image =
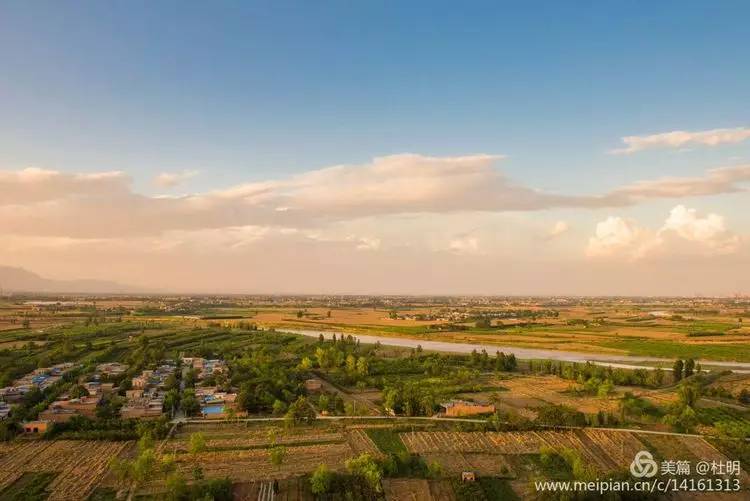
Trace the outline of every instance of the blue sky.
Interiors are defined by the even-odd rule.
[[[439,155],[502,153],[512,157],[505,166],[509,174],[543,189],[583,189],[579,180],[559,175],[565,171],[586,175],[592,191],[640,178],[655,171],[648,157],[616,159],[603,155],[625,135],[746,125],[750,109],[750,69],[746,49],[750,6],[745,2],[578,2],[575,8],[564,2],[477,2],[460,6],[453,2],[27,2],[4,2],[0,19],[0,56],[4,76],[0,82],[0,162],[11,167],[34,165],[67,170],[123,169],[142,182],[155,170],[197,169],[210,174],[192,180],[195,188],[279,176],[333,164],[363,162],[380,155],[405,152]],[[703,171],[706,163],[735,155],[726,149],[689,155],[659,155],[659,170]]]
[[[408,168],[441,170],[428,159],[489,154],[506,155],[494,166],[520,186],[565,195],[602,195],[635,182],[663,177],[701,177],[711,168],[748,164],[750,140],[726,142],[714,147],[659,148],[612,156],[624,136],[646,136],[679,130],[696,132],[749,127],[750,118],[750,3],[744,1],[512,2],[382,2],[6,1],[0,7],[0,174],[33,167],[56,172],[56,189],[70,190],[71,174],[122,171],[129,179],[104,186],[133,197],[121,209],[132,213],[141,196],[200,194],[256,182],[281,181],[332,165],[366,166],[356,174],[377,188],[388,183],[369,170],[374,158],[409,153],[420,155]],[[465,219],[423,226],[423,245],[498,255],[497,234],[466,236],[465,228],[540,227],[564,220],[573,236],[538,259],[549,260],[559,252],[579,260],[590,234],[609,216],[631,218],[655,235],[677,203],[698,210],[696,228],[714,211],[723,221],[708,244],[714,250],[744,236],[750,229],[750,201],[735,185],[709,196],[661,197],[615,206],[562,206],[508,215],[505,201],[486,213],[465,194]],[[407,245],[406,223],[378,219],[400,213],[373,200],[369,212],[354,206],[351,219],[376,218],[366,223],[343,222],[332,204],[324,210],[316,202],[319,192],[303,192],[299,182],[275,188],[273,203],[297,199],[305,210],[322,210],[312,240],[359,242],[359,247],[388,249],[387,232],[397,245]],[[155,175],[195,170],[196,174],[171,187],[154,185]],[[466,181],[476,189],[497,182],[478,156],[470,163],[483,181]],[[91,221],[54,238],[102,238]],[[40,249],[37,261],[24,261],[18,251],[5,260],[38,269],[45,254]],[[631,245],[657,245],[637,230]],[[159,232],[184,231],[190,224],[176,221]],[[20,217],[7,224],[6,233],[21,227]],[[325,178],[333,186],[348,187],[346,180]],[[294,219],[294,232],[312,222]],[[189,231],[214,231],[213,222]],[[612,231],[624,230],[614,222],[603,226]],[[427,200],[415,210],[434,209]],[[258,224],[255,214],[242,224]],[[93,275],[107,275],[105,266]]]

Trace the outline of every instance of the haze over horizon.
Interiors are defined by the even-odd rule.
[[[585,13],[554,2],[515,6],[482,3],[460,11],[450,2],[374,4],[292,2],[282,5],[84,2],[9,2],[0,7],[0,59],[5,78],[0,80],[0,265],[23,268],[53,280],[102,280],[147,290],[218,293],[305,293],[617,295],[727,295],[750,292],[750,68],[743,47],[750,37],[747,2],[590,4]]]

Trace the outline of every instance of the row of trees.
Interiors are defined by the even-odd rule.
[[[700,364],[696,364],[692,357],[685,360],[677,359],[673,365],[673,378],[675,382],[678,382],[684,378],[688,378],[692,376],[696,373],[700,374],[702,372],[702,368]]]
[[[569,380],[573,380],[583,385],[590,379],[594,378],[604,381],[609,380],[613,385],[632,386],[661,387],[664,383],[665,375],[663,370],[659,368],[653,370],[641,369],[630,370],[601,366],[587,362],[583,363],[568,362],[545,360],[529,360],[529,372],[541,374],[551,374]]]

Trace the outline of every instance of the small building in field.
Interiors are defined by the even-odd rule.
[[[42,420],[36,420],[23,423],[23,427],[24,433],[33,434],[42,434],[46,432],[49,426],[49,422]]]
[[[473,482],[476,480],[476,476],[474,472],[472,471],[464,471],[461,478],[463,483],[464,482]]]
[[[309,379],[305,381],[305,387],[307,391],[320,391],[322,386],[322,382],[318,379],[316,379],[312,378],[314,379]]]
[[[472,415],[490,414],[495,412],[495,404],[472,402],[461,400],[453,400],[440,404],[444,411],[445,416],[452,417],[460,417]]]

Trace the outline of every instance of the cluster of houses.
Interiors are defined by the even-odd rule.
[[[104,396],[114,390],[114,383],[101,383],[101,374],[108,373],[107,364],[101,364],[89,381],[81,382],[81,386],[86,390],[84,395],[73,397],[67,393],[62,395],[39,414],[38,419],[23,424],[24,431],[28,433],[44,433],[52,423],[64,423],[76,416],[82,416],[90,418],[96,418],[96,409]],[[62,364],[69,371],[74,364]],[[124,370],[127,370],[127,366],[123,365]]]
[[[111,378],[115,378],[122,375],[126,373],[129,367],[128,365],[117,362],[108,362],[106,363],[102,363],[97,366],[97,374]]]
[[[221,374],[228,374],[228,368],[225,360],[215,359],[207,359],[199,357],[183,357],[182,362],[183,368],[187,369],[192,368],[197,372],[197,379],[202,380],[212,375]]]
[[[170,361],[166,361],[154,370],[144,370],[140,375],[133,378],[131,382],[133,387],[125,392],[127,400],[120,412],[122,418],[152,418],[161,416],[163,412],[165,389],[167,378],[175,373],[176,365]]]
[[[66,393],[62,395],[39,414],[38,419],[23,424],[24,431],[33,434],[45,433],[52,423],[64,423],[76,416],[95,418],[97,407],[105,396],[117,389],[112,381],[127,374],[128,365],[115,362],[98,364],[95,373],[86,381],[79,384],[87,391],[76,391],[74,396]],[[175,374],[177,367],[175,362],[166,359],[154,370],[145,370],[131,379],[131,388],[126,391],[126,401],[120,410],[121,418],[153,418],[162,416],[168,377]],[[34,387],[44,390],[62,378],[64,374],[75,367],[71,362],[47,368],[38,369],[14,382],[13,386],[0,389],[0,420],[8,417],[11,411],[11,403],[17,402]],[[215,386],[198,386],[194,392],[201,406],[201,414],[207,418],[225,418],[235,407],[236,393],[225,391]],[[182,359],[183,370],[195,369],[197,380],[201,381],[218,374],[228,374],[228,366],[224,360],[186,357]]]
[[[5,387],[0,389],[0,400],[9,403],[19,402],[23,397],[27,393],[36,387],[43,391],[57,382],[68,372],[74,368],[76,364],[70,363],[61,363],[51,367],[39,368],[13,382],[11,386]]]
[[[198,386],[195,390],[195,394],[201,406],[201,415],[205,418],[212,418],[217,419],[226,418],[231,409],[236,411],[235,401],[237,397],[236,393],[224,391],[215,386]],[[224,360],[216,359],[207,359],[199,357],[182,357],[183,370],[195,369],[196,373],[196,377],[198,381],[203,381],[211,376],[215,376],[221,374],[228,375],[228,366]]]
[[[237,397],[237,393],[221,391],[215,387],[198,387],[195,391],[196,396],[201,406],[201,415],[205,418],[227,418],[231,408],[235,411],[236,415],[240,415],[237,411],[235,402]]]
[[[107,383],[103,384],[95,381],[87,382],[82,385],[87,391],[88,395],[72,398],[67,394],[63,395],[58,399],[50,404],[47,409],[41,412],[38,420],[50,423],[60,423],[69,421],[72,417],[78,415],[90,418],[96,418],[96,409],[105,394],[113,391],[113,387],[112,383]]]

